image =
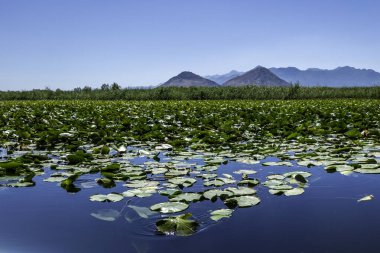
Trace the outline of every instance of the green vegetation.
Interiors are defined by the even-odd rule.
[[[105,86],[100,89],[91,89],[90,87],[78,88],[68,91],[64,91],[58,89],[54,91],[49,89],[42,90],[22,91],[0,91],[0,100],[97,100],[134,100],[138,101],[147,100],[240,100],[259,100],[276,99],[280,100],[297,99],[335,99],[352,98],[363,99],[367,98],[372,99],[380,99],[380,87],[358,87],[340,88],[318,87],[303,87],[298,84],[288,87],[263,87],[257,86],[235,87],[192,87],[188,88],[178,87],[160,87],[152,89],[141,89],[134,88],[120,89],[120,87],[113,88]]]
[[[139,219],[154,219],[158,233],[170,235],[187,236],[193,234],[201,223],[199,216],[184,213],[196,211],[193,206],[207,204],[207,221],[214,222],[225,220],[238,213],[233,210],[240,208],[254,208],[263,201],[258,195],[264,188],[271,194],[287,198],[296,198],[305,193],[314,181],[312,167],[319,167],[329,173],[339,173],[345,176],[352,174],[380,174],[380,100],[319,100],[211,101],[6,101],[0,103],[0,141],[2,160],[0,164],[0,186],[11,187],[21,187],[34,186],[33,178],[45,173],[43,182],[58,184],[65,191],[75,193],[84,188],[96,188],[95,194],[88,197],[92,204],[110,205],[114,202],[127,201],[122,210],[103,209],[91,214],[94,218],[110,222],[123,217],[130,223],[136,218],[130,217],[129,209],[136,213]],[[136,198],[148,198],[147,206],[127,205]],[[284,167],[288,170],[284,174],[273,173],[276,169]],[[119,189],[123,187],[127,188],[118,192],[110,192],[109,188]]]

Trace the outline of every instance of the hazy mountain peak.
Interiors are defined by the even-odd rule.
[[[274,74],[268,69],[264,67],[260,66],[258,66],[253,69],[245,73],[230,80],[225,82],[223,85],[226,86],[241,86],[250,85],[271,86],[288,86],[289,84]]]
[[[288,68],[271,68],[271,71],[277,75],[281,78],[289,82],[300,82],[302,85],[313,86],[317,85],[324,86],[340,87],[345,86],[371,86],[380,84],[380,73],[377,72],[371,69],[359,69],[349,66],[342,66],[331,70],[325,69],[313,68],[309,68],[305,70],[301,70],[295,71]]]
[[[209,87],[213,87],[220,86],[216,83],[208,79],[204,78],[189,71],[184,71],[177,75],[177,76],[173,77],[163,84],[161,86],[165,87],[169,86],[188,87],[198,86]]]

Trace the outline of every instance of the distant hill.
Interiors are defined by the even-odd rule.
[[[345,66],[330,70],[314,68],[310,68],[305,70],[301,70],[297,68],[293,67],[281,68],[270,68],[270,70],[281,78],[289,82],[299,82],[303,85],[310,86],[314,86],[318,85],[323,86],[337,87],[350,86],[367,86],[380,85],[380,73],[370,69],[357,69],[349,66]]]
[[[215,82],[219,84],[222,84],[240,75],[244,74],[244,72],[240,72],[235,70],[233,70],[229,72],[230,73],[219,75],[214,75],[206,76],[204,77]]]
[[[286,86],[290,85],[289,83],[283,80],[274,74],[268,69],[261,66],[257,66],[257,67],[239,76],[235,77],[230,80],[226,81],[223,85],[224,86],[242,86],[249,85],[270,86]]]
[[[174,86],[181,87],[192,87],[196,86],[205,87],[218,87],[219,85],[215,82],[200,76],[188,71],[184,71],[178,75],[174,77],[173,77],[166,82],[159,86],[164,87],[170,87]]]

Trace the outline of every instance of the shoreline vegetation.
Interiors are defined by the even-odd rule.
[[[305,87],[295,84],[289,87],[276,87],[254,86],[232,87],[167,87],[145,88],[122,88],[117,84],[110,85],[105,84],[100,88],[92,89],[91,87],[77,88],[70,90],[65,90],[37,89],[26,91],[0,91],[0,101],[13,100],[125,100],[130,101],[159,100],[266,100],[317,99],[380,99],[380,86],[364,87],[343,87],[339,88],[327,87]]]

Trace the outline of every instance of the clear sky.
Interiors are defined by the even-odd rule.
[[[360,68],[371,68],[380,72],[380,1],[373,0],[174,0],[0,0],[0,90],[17,90],[49,87],[53,89],[70,89],[87,85],[98,88],[102,83],[118,82],[121,86],[154,85],[163,82],[182,71],[189,70],[201,75],[226,73],[233,69],[245,71],[259,65],[270,67],[296,66],[302,69],[311,67],[330,68],[348,65]]]

